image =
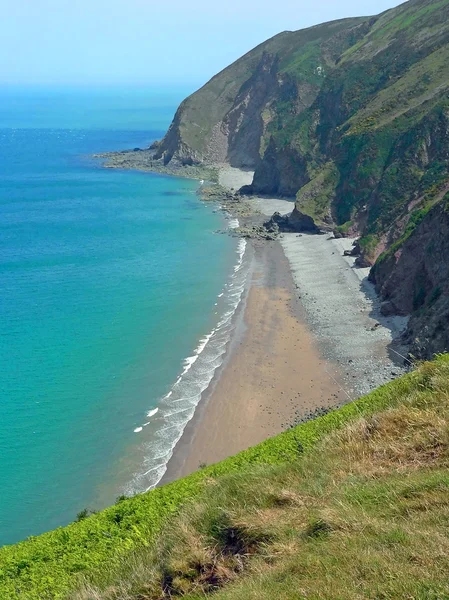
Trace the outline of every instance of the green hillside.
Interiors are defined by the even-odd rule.
[[[397,224],[401,217],[408,217],[411,202],[415,202],[414,211],[433,201],[448,181],[448,145],[446,134],[449,81],[449,1],[420,0],[409,2],[370,21],[367,33],[340,55],[334,68],[327,73],[318,95],[309,109],[297,115],[287,106],[278,122],[270,124],[271,152],[258,164],[254,184],[257,191],[286,193],[291,191],[283,173],[286,156],[295,159],[302,171],[303,183],[296,191],[298,211],[308,212],[319,221],[341,225],[350,222],[354,231],[361,234],[367,257],[376,258],[385,243],[384,235],[396,235],[392,227],[402,228]],[[324,177],[328,182],[327,203],[315,208],[303,199],[307,191]],[[273,188],[267,181],[267,173],[279,172]]]
[[[244,192],[249,193],[296,197],[296,209],[291,221],[293,227],[302,222],[301,213],[312,217],[318,226],[359,238],[360,265],[369,266],[384,260],[383,266],[374,269],[371,276],[388,307],[389,314],[413,314],[407,337],[413,355],[424,358],[449,350],[449,334],[438,335],[441,322],[449,320],[447,258],[440,273],[437,269],[449,252],[445,221],[440,225],[432,209],[446,200],[449,189],[449,0],[412,0],[375,17],[338,21],[295,32],[286,32],[264,43],[219,74],[181,105],[167,135],[159,146],[156,157],[165,162],[214,164],[224,162],[236,167],[255,169],[254,181]],[[427,243],[421,239],[427,227],[434,227],[434,236],[442,241],[436,248],[430,248],[426,261],[412,252]],[[436,294],[440,297],[437,308],[432,305]],[[424,221],[419,234],[416,229]]]
[[[342,421],[320,441],[296,459],[280,465],[256,467],[251,470],[209,481],[200,497],[187,504],[156,540],[155,545],[129,559],[124,566],[100,587],[87,584],[71,596],[72,600],[131,600],[181,597],[196,600],[212,597],[222,600],[325,599],[443,599],[449,597],[447,570],[449,566],[449,384],[447,359],[441,359],[435,364],[426,364],[410,377],[384,388],[359,404],[360,414],[343,425]]]
[[[131,498],[69,526],[0,549],[0,600],[160,600],[173,597],[259,600],[340,599],[449,599],[448,565],[449,547],[449,355],[445,354],[363,398],[177,482]],[[253,183],[244,193],[296,196],[295,212],[310,215],[320,227],[359,238],[359,265],[373,264],[370,276],[382,298],[384,315],[411,315],[405,339],[413,355],[426,358],[449,349],[449,0],[413,0],[375,17],[339,20],[300,31],[280,33],[242,57],[182,103],[165,138],[150,150],[123,153],[127,167],[175,164],[190,174],[197,164],[211,169],[222,163],[255,170]]]
[[[350,46],[351,41],[358,38],[357,26],[365,20],[357,18],[337,21],[294,32],[283,32],[261,44],[215,76],[204,86],[181,103],[168,132],[157,151],[156,158],[162,158],[166,164],[175,158],[187,164],[198,162],[229,162],[236,166],[255,166],[262,155],[267,143],[267,124],[274,119],[278,111],[283,112],[284,106],[276,107],[279,101],[290,104],[290,94],[294,91],[298,105],[294,110],[302,110],[312,104],[325,78],[325,72],[335,64],[336,58]]]
[[[334,579],[349,582],[352,573],[332,571],[332,548],[342,543],[342,534],[355,556],[361,543],[368,544],[364,557],[376,552],[378,570],[366,571],[366,586],[376,585],[376,573],[383,572],[382,554],[385,548],[402,547],[389,571],[399,569],[399,562],[409,589],[429,589],[433,595],[408,597],[444,598],[435,594],[444,589],[436,558],[430,555],[426,565],[413,564],[411,549],[441,521],[447,510],[447,466],[449,410],[449,356],[442,357],[358,400],[322,417],[299,426],[221,463],[204,469],[182,480],[127,500],[84,520],[0,550],[0,598],[38,600],[69,598],[159,598],[161,569],[176,569],[177,553],[181,566],[179,586],[191,594],[197,581],[183,537],[191,527],[199,527],[206,538],[217,525],[217,498],[224,524],[228,519],[247,519],[250,531],[254,530],[254,548],[242,554],[250,554],[242,572],[235,566],[241,559],[231,555],[229,579],[242,586],[240,598],[253,586],[264,583],[253,569],[262,564],[272,587],[279,579],[276,568],[291,568],[291,563],[299,560],[291,535],[300,542],[304,533],[326,521],[326,536],[311,536],[311,552],[327,551],[328,563],[315,564],[318,575],[320,567],[326,571],[328,585]],[[353,513],[345,531],[344,522],[349,510],[357,510],[360,516],[378,505],[384,516],[373,514],[386,529],[382,537],[366,528],[372,521],[358,523]],[[161,554],[169,560],[169,566],[153,562],[154,547],[174,539],[176,543]],[[411,528],[423,515],[425,502],[430,508],[415,539],[410,540]],[[343,506],[340,515],[337,508],[345,497],[348,502],[348,491],[355,490],[353,504],[361,503],[359,507]],[[386,594],[390,574],[377,581],[384,598],[399,597]],[[259,516],[269,524],[261,545]],[[276,556],[285,547],[289,564],[279,564]],[[80,585],[79,575],[99,589],[93,592]],[[212,547],[206,546],[205,553],[223,553],[212,537]],[[447,544],[447,530],[440,528],[437,533],[442,545]],[[295,525],[297,512],[302,505],[308,510]],[[304,565],[298,562],[291,575],[300,576]],[[125,595],[116,592],[118,583],[129,588]],[[359,564],[356,571],[362,576],[367,567]],[[311,569],[317,556],[312,553],[308,557]],[[366,438],[368,446],[353,447]],[[420,490],[428,490],[420,505]],[[295,598],[285,589],[283,598]],[[212,512],[206,517],[203,512],[208,506]],[[410,523],[403,518],[409,514],[414,518]],[[371,427],[375,434],[372,440],[368,433]],[[323,551],[314,545],[324,542]],[[385,555],[384,562],[391,558],[391,552]]]

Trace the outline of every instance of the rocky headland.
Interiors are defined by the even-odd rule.
[[[131,150],[127,150],[95,154],[93,158],[101,160],[104,168],[131,170],[136,170],[193,179],[204,180],[211,182],[218,182],[218,169],[216,165],[192,164],[184,164],[180,161],[176,160],[166,163],[156,156],[156,151],[153,143],[151,147],[142,149],[138,148]]]

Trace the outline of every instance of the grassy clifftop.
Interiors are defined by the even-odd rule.
[[[437,360],[351,404],[291,430],[256,447],[177,482],[127,500],[82,521],[0,550],[0,598],[34,600],[61,598],[91,599],[160,598],[186,594],[195,599],[219,587],[222,598],[323,597],[336,598],[345,585],[351,598],[368,597],[449,598],[441,561],[448,557],[448,531],[443,527],[448,508],[448,482],[447,477],[449,406],[449,357],[443,356]],[[427,535],[439,542],[424,552],[418,551]],[[305,592],[295,596],[291,594],[292,584]],[[403,589],[408,595],[394,595]],[[80,585],[80,574],[87,583]]]
[[[359,404],[360,415],[335,425],[320,442],[308,447],[301,457],[280,465],[263,466],[244,472],[209,481],[201,495],[185,506],[152,547],[133,556],[107,586],[86,585],[72,595],[72,600],[128,600],[182,597],[196,600],[209,597],[224,600],[321,599],[443,599],[449,597],[447,570],[449,566],[449,471],[449,417],[447,365],[441,359],[436,365],[427,364],[411,377],[391,388],[385,387],[371,398],[371,404]]]

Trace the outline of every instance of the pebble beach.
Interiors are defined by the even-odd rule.
[[[401,374],[404,369],[400,346],[396,340],[406,324],[405,318],[380,316],[380,304],[373,287],[368,281],[369,269],[355,268],[353,257],[345,256],[344,252],[352,247],[352,239],[335,239],[330,234],[316,235],[285,233],[276,241],[263,242],[253,239],[248,247],[245,259],[250,262],[244,298],[235,317],[234,330],[223,364],[202,399],[193,418],[176,448],[163,483],[194,472],[201,465],[214,463],[260,442],[299,422],[355,399]],[[293,201],[277,198],[250,198],[256,213],[269,216],[276,212],[285,214],[293,210]],[[235,191],[251,181],[252,173],[225,166],[220,169],[219,185]]]

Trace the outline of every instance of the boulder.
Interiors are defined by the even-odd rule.
[[[252,185],[244,185],[239,189],[239,193],[242,195],[252,195],[253,193],[253,189]]]
[[[319,233],[319,229],[316,225],[312,217],[301,212],[295,206],[294,210],[288,218],[288,221],[291,231],[304,232],[315,233]]]
[[[279,231],[291,231],[289,223],[289,219],[287,215],[282,216],[279,212],[275,212],[269,220],[264,223],[264,226],[267,231],[277,231],[279,234]]]
[[[354,263],[356,267],[363,268],[368,268],[372,266],[370,262],[363,256],[359,256]]]

